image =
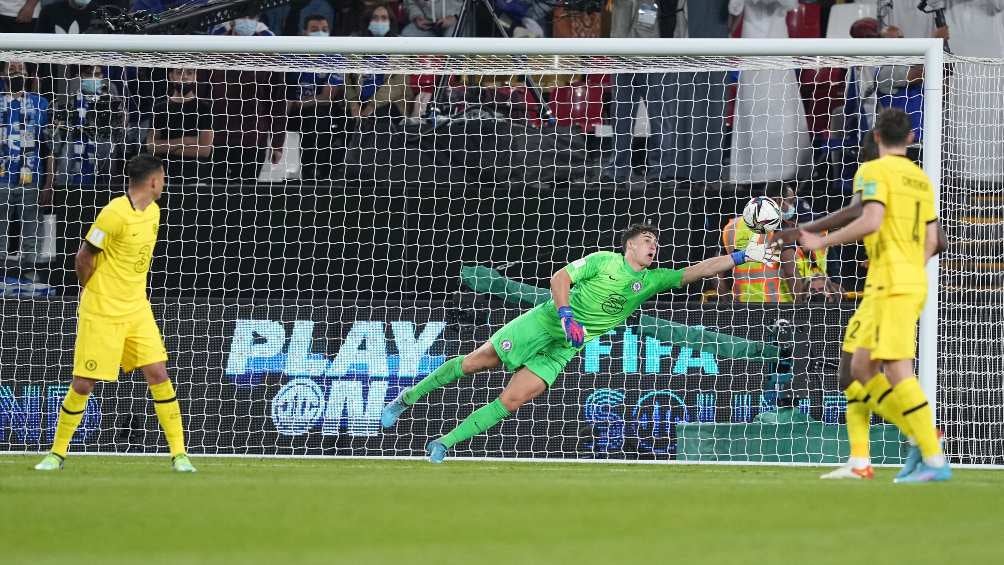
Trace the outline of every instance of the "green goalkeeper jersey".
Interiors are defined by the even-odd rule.
[[[634,272],[622,254],[602,250],[575,261],[565,267],[573,283],[570,296],[570,304],[576,320],[585,328],[587,341],[602,335],[621,324],[646,301],[657,293],[682,286],[683,270],[667,269],[646,269]],[[531,312],[551,335],[564,337],[564,333],[552,299],[536,307]]]

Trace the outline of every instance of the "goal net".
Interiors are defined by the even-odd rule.
[[[46,451],[72,371],[77,301],[74,254],[99,209],[127,185],[122,166],[130,156],[146,151],[164,158],[168,177],[148,284],[193,454],[422,456],[425,444],[498,395],[508,376],[502,369],[463,378],[424,398],[390,430],[380,429],[379,414],[385,403],[453,356],[469,352],[509,320],[549,298],[548,277],[564,265],[598,250],[619,251],[619,232],[634,222],[650,222],[660,228],[658,266],[678,268],[717,255],[749,238],[738,215],[751,196],[771,195],[799,222],[847,203],[863,140],[879,108],[906,108],[923,140],[909,154],[940,176],[941,214],[952,245],[940,262],[936,367],[920,372],[937,390],[938,417],[952,462],[1003,465],[1001,234],[1004,172],[1004,62],[947,58],[945,79],[943,107],[924,105],[925,85],[907,77],[924,60],[923,49],[887,51],[876,41],[808,42],[798,56],[787,42],[735,42],[701,54],[691,42],[665,41],[632,55],[633,42],[523,42],[525,53],[505,54],[476,40],[414,42],[402,50],[351,39],[259,38],[227,48],[229,38],[81,37],[23,43],[0,50],[0,159],[0,253],[7,252],[0,304],[0,451]],[[587,344],[550,390],[497,427],[454,448],[458,457],[834,463],[847,456],[844,400],[835,374],[843,328],[856,305],[866,267],[861,249],[849,246],[759,271],[744,269],[655,297],[623,326]],[[166,449],[140,372],[96,387],[70,453],[159,453]],[[875,418],[871,446],[873,462],[897,463],[906,452],[901,436]]]

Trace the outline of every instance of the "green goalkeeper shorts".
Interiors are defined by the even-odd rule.
[[[500,358],[508,370],[514,372],[520,368],[526,367],[545,382],[548,388],[552,387],[558,376],[577,353],[577,349],[568,343],[563,334],[558,336],[543,323],[539,316],[547,315],[537,308],[521,315],[508,323],[492,335],[490,340]]]

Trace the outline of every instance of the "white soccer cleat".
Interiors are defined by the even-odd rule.
[[[867,480],[874,479],[874,471],[871,465],[867,465],[862,467],[855,467],[850,463],[847,463],[835,469],[820,476],[821,479],[830,480],[848,479],[851,480]]]

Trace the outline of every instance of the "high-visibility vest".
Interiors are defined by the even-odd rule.
[[[781,276],[780,264],[766,265],[752,261],[733,268],[733,281],[732,292],[736,299],[742,302],[793,302],[794,296],[786,281]],[[754,237],[769,237],[755,235],[740,217],[734,217],[723,228],[722,239],[725,249],[730,253],[738,249],[744,249]],[[816,252],[809,258],[798,248],[795,255],[796,272],[801,279],[825,274],[825,250]]]

